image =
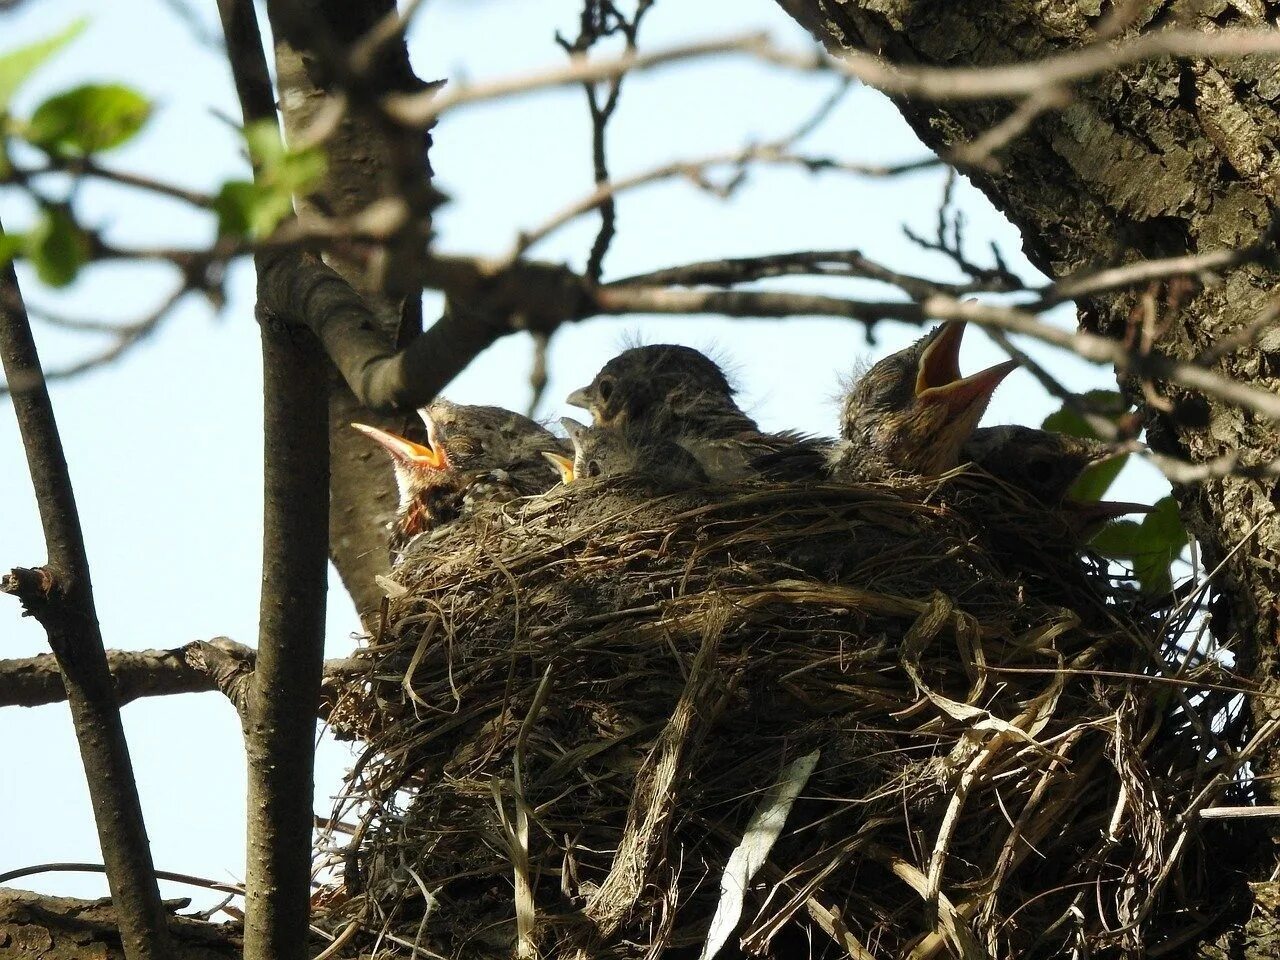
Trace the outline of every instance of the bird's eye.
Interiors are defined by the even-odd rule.
[[[610,398],[616,385],[613,377],[602,377],[598,383],[597,390],[601,400],[607,402]]]
[[[597,460],[590,460],[586,468],[586,473],[588,477],[593,478],[599,477],[602,472],[602,468],[600,464]]]

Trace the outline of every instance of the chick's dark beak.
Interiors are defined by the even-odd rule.
[[[353,427],[377,442],[386,449],[397,462],[412,466],[419,466],[435,470],[444,469],[449,466],[448,458],[443,449],[420,444],[376,427],[353,422]]]
[[[944,325],[937,336],[924,351],[918,363],[915,396],[919,402],[942,403],[953,415],[957,415],[977,405],[984,407],[1002,380],[1017,367],[1016,361],[1009,360],[985,369],[968,377],[960,377],[959,352],[966,324],[962,321],[951,321]]]
[[[566,397],[566,401],[569,405],[589,410],[591,409],[593,398],[589,386],[575,390]]]

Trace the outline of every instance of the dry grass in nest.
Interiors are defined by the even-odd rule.
[[[1150,673],[1159,656],[1153,630],[1127,612],[1100,567],[1084,565],[1047,516],[963,475],[940,488],[746,486],[659,494],[623,480],[589,485],[491,510],[417,545],[395,573],[403,593],[390,601],[383,634],[370,644],[364,693],[348,711],[366,744],[341,809],[360,823],[344,859],[348,895],[331,922],[361,924],[362,950],[388,956],[587,958],[697,956],[719,908],[728,941],[720,956],[1056,956],[1075,948],[1101,955],[1138,952],[1175,899],[1197,896],[1189,879],[1171,899],[1169,878],[1195,851],[1179,815],[1230,778],[1206,721],[1226,700],[1126,675]],[[750,879],[738,896],[724,870],[731,859]]]

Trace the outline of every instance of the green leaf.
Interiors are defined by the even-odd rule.
[[[65,46],[83,31],[88,21],[83,18],[74,22],[63,31],[49,38],[0,56],[0,111],[6,110],[13,95],[21,85],[39,66]]]
[[[28,239],[25,234],[15,233],[0,234],[0,267],[7,266],[26,246]]]
[[[243,133],[250,160],[254,167],[271,169],[278,165],[285,152],[284,144],[280,136],[277,122],[273,119],[253,121],[244,128]]]
[[[40,279],[51,286],[60,287],[70,284],[76,277],[81,267],[88,262],[91,250],[89,238],[78,226],[68,211],[62,208],[46,208],[36,227],[28,234],[25,251],[35,267]]]
[[[255,181],[229,181],[223,185],[215,202],[220,234],[249,238],[261,238],[271,234],[280,223],[293,212],[293,197],[306,193],[325,171],[325,158],[322,148],[314,147],[293,151],[286,148],[273,121],[260,121],[245,128],[244,137],[255,172]]]
[[[1105,527],[1089,542],[1093,548],[1105,556],[1117,559],[1128,559],[1138,551],[1141,537],[1140,523],[1130,520],[1116,520]]]
[[[325,171],[325,158],[323,150],[317,146],[296,150],[287,149],[280,137],[277,125],[273,120],[257,121],[245,128],[244,135],[250,158],[255,168],[257,182],[265,189],[286,190],[291,193],[304,193]]]
[[[1143,593],[1157,595],[1172,588],[1170,568],[1188,542],[1188,538],[1179,516],[1176,503],[1172,497],[1164,497],[1154,505],[1155,509],[1139,523],[1123,520],[1111,524],[1093,538],[1091,545],[1105,556],[1130,561]]]
[[[1128,458],[1126,454],[1089,467],[1080,476],[1068,492],[1068,496],[1077,501],[1086,503],[1101,500],[1123,468]]]
[[[1057,411],[1047,416],[1042,423],[1042,428],[1049,431],[1075,437],[1096,438],[1096,434],[1088,425],[1082,416],[1074,410],[1065,405]]]
[[[1092,413],[1115,422],[1128,411],[1128,405],[1117,391],[1103,390],[1092,390],[1078,396],[1078,405]],[[1098,434],[1088,423],[1082,415],[1064,404],[1062,408],[1045,418],[1042,424],[1044,429],[1075,437],[1091,439],[1101,439]]]
[[[77,87],[49,98],[36,109],[26,129],[26,139],[54,153],[68,153],[87,154],[119,146],[137,134],[150,115],[151,103],[141,94],[131,88],[117,84],[89,84]]]
[[[214,202],[214,209],[218,216],[219,235],[246,238],[260,238],[269,235],[282,220],[292,212],[292,193],[272,187],[264,188],[252,181],[229,181],[222,186]]]

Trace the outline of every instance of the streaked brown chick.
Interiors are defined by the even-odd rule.
[[[568,483],[621,475],[638,476],[658,486],[678,488],[707,482],[708,476],[697,458],[679,444],[667,438],[613,427],[589,427],[567,417],[561,420],[574,448],[573,458],[554,453],[544,454],[559,470],[563,482]]]
[[[840,441],[831,449],[829,471],[834,478],[853,481],[883,478],[894,474],[935,476],[959,465],[963,445],[969,439],[997,387],[1016,366],[1014,360],[1000,363],[967,377],[960,376],[959,353],[965,325],[961,320],[945,323],[906,348],[878,361],[847,391],[841,407]]]
[[[671,344],[655,344],[628,349],[607,362],[588,386],[573,391],[566,402],[590,411],[595,426],[634,429],[656,436],[673,436],[684,433],[712,437],[727,437],[758,430],[756,423],[738,408],[727,377],[716,363],[694,348]]]
[[[626,430],[643,436],[642,447],[662,439],[673,441],[693,455],[710,481],[729,482],[760,477],[796,479],[821,472],[826,443],[789,432],[772,434],[761,431],[755,421],[737,406],[732,388],[720,367],[699,351],[681,345],[661,344],[628,349],[607,363],[589,385],[570,394],[567,402],[591,412],[594,426]]]
[[[557,448],[559,441],[542,426],[521,415],[499,407],[459,405],[440,398],[418,411],[427,429],[427,443],[423,445],[385,430],[361,424],[352,425],[379,443],[391,456],[400,495],[397,516],[391,525],[389,541],[394,559],[414,538],[453,521],[479,502],[502,501],[546,491],[552,484],[540,451]]]

